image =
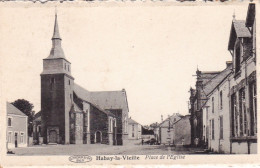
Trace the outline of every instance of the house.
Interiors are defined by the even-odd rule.
[[[106,91],[92,92],[87,90],[74,82],[74,78],[71,73],[72,69],[71,64],[65,56],[61,44],[61,38],[59,32],[57,17],[57,14],[55,14],[54,30],[52,40],[52,48],[49,56],[43,60],[43,70],[41,74],[41,110],[35,119],[35,126],[34,133],[36,142],[41,143],[41,137],[44,144],[84,144],[99,143],[113,145],[123,145],[124,141],[128,139],[128,112],[129,112],[126,93],[125,89],[116,91]]]
[[[229,130],[230,125],[229,106],[229,78],[232,72],[232,63],[228,62],[226,64],[226,68],[216,76],[210,80],[203,90],[207,98],[207,100],[202,107],[203,111],[203,140],[205,145],[208,145],[208,148],[217,152],[221,153],[229,151]]]
[[[257,111],[256,76],[256,36],[255,13],[255,4],[250,3],[248,9],[246,20],[236,20],[234,16],[232,21],[230,34],[228,48],[232,56],[232,61],[227,63],[227,67],[222,71],[210,80],[201,88],[206,98],[206,100],[202,106],[203,114],[203,135],[204,141],[203,141],[210,150],[220,153],[253,154],[257,154]]]
[[[136,140],[141,139],[142,131],[142,125],[138,123],[130,117],[128,120],[128,130],[129,128],[128,133],[128,138],[130,139],[134,139]]]
[[[28,116],[26,115],[18,109],[13,105],[7,102],[7,127],[6,131],[7,143],[7,147],[8,149],[20,147],[27,147],[28,145],[28,128],[27,130],[28,124]]]
[[[175,113],[171,116],[170,116],[161,122],[161,123],[154,127],[154,134],[156,141],[160,144],[165,144],[163,145],[170,144],[177,144],[190,145],[191,137],[191,136],[190,115],[183,116],[178,113]]]
[[[235,16],[232,22],[228,46],[228,50],[229,50],[232,56],[233,68],[233,72],[230,78],[230,91],[229,95],[230,101],[230,119],[231,123],[230,140],[231,143],[230,148],[230,153],[257,153],[257,103],[256,80],[256,32],[255,9],[255,3],[250,3],[248,7],[247,15],[246,20],[236,20]]]

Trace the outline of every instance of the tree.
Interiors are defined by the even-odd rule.
[[[28,116],[28,135],[31,135],[33,131],[32,126],[33,119],[34,117],[35,111],[33,111],[34,105],[28,101],[24,99],[19,99],[11,103],[12,104],[18,109],[26,115]]]

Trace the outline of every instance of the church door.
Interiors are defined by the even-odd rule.
[[[51,130],[53,131],[50,131],[49,139],[49,143],[57,143],[57,134],[55,130]]]
[[[101,143],[101,135],[100,131],[97,131],[96,134],[96,143]]]

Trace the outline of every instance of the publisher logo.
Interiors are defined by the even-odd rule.
[[[84,163],[92,161],[92,157],[87,155],[74,155],[69,157],[69,161],[76,163]]]

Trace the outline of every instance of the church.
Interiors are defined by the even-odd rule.
[[[127,97],[125,89],[117,91],[99,91],[95,92],[89,91],[74,82],[74,78],[71,73],[72,69],[71,64],[64,54],[61,44],[62,39],[59,33],[57,14],[55,14],[54,32],[52,38],[52,47],[49,56],[43,60],[43,70],[41,74],[41,111],[36,116],[37,124],[34,129],[34,139],[39,142],[46,144],[90,144],[99,143],[111,145],[123,145],[125,140],[128,138],[128,114],[129,110],[128,106]]]

